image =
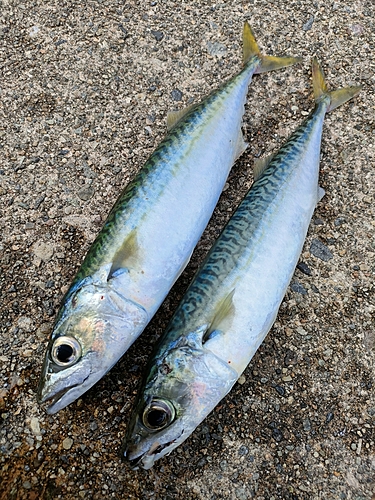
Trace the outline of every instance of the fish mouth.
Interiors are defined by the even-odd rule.
[[[59,403],[67,393],[69,391],[75,387],[79,386],[81,384],[76,384],[69,387],[63,389],[54,394],[50,395],[45,395],[43,396],[38,393],[38,397],[37,398],[39,403],[49,403],[46,407],[46,411],[48,414],[52,414],[56,413],[60,409],[66,406],[66,404],[60,408],[56,408]]]
[[[143,454],[138,457],[134,459],[129,459],[127,463],[129,463],[128,464],[132,470],[137,470],[138,468],[138,464],[142,461],[145,454]]]
[[[157,454],[160,454],[163,450],[176,443],[183,434],[184,430],[182,430],[181,434],[176,438],[170,441],[163,444],[156,443],[151,447],[149,451],[142,454],[137,457],[132,459],[129,457],[129,453],[126,449],[122,454],[122,459],[127,462],[127,463],[132,470],[137,470],[139,465],[143,463],[142,468],[146,469],[150,469],[154,464]]]
[[[75,364],[66,368],[60,369],[56,369],[47,355],[45,359],[39,381],[37,392],[37,399],[40,404],[47,403],[45,410],[48,414],[53,414],[64,408],[75,400],[92,387],[104,374],[102,369],[98,369],[96,361],[89,353],[85,359],[81,359]]]
[[[73,387],[77,386],[72,386],[72,387],[68,387],[63,389],[52,395],[46,395],[42,396],[38,391],[38,396],[37,398],[39,403],[44,403],[49,402],[51,406],[56,404],[67,392],[69,390]]]
[[[123,457],[127,462],[129,466],[132,470],[138,470],[140,466],[146,470],[152,467],[156,458],[156,454],[161,452],[167,447],[175,441],[173,441],[164,445],[158,445],[153,451],[149,451],[142,454],[137,457],[132,459],[127,456],[127,451],[124,452]]]
[[[91,372],[90,370],[86,376],[81,379],[72,385],[66,386],[56,391],[48,391],[45,386],[45,381],[41,379],[37,393],[37,399],[40,404],[47,403],[45,410],[48,414],[53,414],[64,408],[78,397],[73,393],[77,392],[73,390],[76,388],[80,388],[80,394],[81,394],[90,388],[95,382],[94,380],[91,385],[87,386],[83,392],[81,388],[85,386],[85,382],[90,378]],[[66,395],[70,394],[70,397]]]

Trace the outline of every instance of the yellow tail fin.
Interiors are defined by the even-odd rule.
[[[252,30],[247,20],[244,25],[243,34],[243,63],[245,64],[254,56],[258,56],[261,62],[255,71],[255,73],[260,73],[275,70],[295,64],[301,61],[301,58],[289,57],[287,56],[283,57],[265,56],[261,54]]]
[[[350,99],[359,93],[362,87],[360,86],[347,87],[329,92],[328,90],[323,71],[316,57],[314,57],[312,61],[312,74],[314,97],[317,103],[325,96],[329,96],[330,100],[330,104],[327,110],[328,112],[336,108]]]

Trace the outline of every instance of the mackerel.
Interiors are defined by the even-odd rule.
[[[246,148],[241,129],[247,90],[253,74],[288,66],[298,61],[294,57],[275,58],[261,55],[249,25],[244,25],[244,67],[238,74],[198,104],[184,111],[170,114],[168,120],[170,131],[132,182],[125,188],[112,209],[101,231],[89,250],[71,286],[62,301],[47,348],[38,391],[39,402],[49,402],[47,413],[55,413],[76,399],[96,383],[120,358],[144,329],[161,304],[170,289],[186,265],[214,209],[234,161]]]
[[[134,467],[150,468],[157,459],[169,453],[185,440],[231,389],[250,361],[272,326],[300,255],[313,212],[324,191],[318,187],[320,148],[325,114],[357,94],[361,88],[354,87],[328,92],[322,72],[317,60],[313,58],[313,82],[316,108],[274,156],[255,166],[253,185],[212,248],[192,282],[161,339],[149,363],[128,429],[123,452],[124,457]]]

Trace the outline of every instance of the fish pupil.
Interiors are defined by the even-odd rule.
[[[74,352],[72,346],[65,344],[59,345],[56,351],[56,356],[59,361],[63,363],[67,363],[67,362],[71,361]]]
[[[148,412],[147,416],[147,420],[150,427],[157,428],[164,426],[166,422],[167,418],[167,414],[164,410],[158,409],[152,409]]]

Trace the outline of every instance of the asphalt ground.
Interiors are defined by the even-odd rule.
[[[137,3],[109,1],[1,1],[0,6],[0,200],[1,220],[0,245],[1,272],[0,335],[0,498],[5,499],[268,499],[375,499],[374,296],[374,113],[374,2],[234,1],[224,3],[159,1]],[[243,127],[249,147],[233,168],[217,208],[189,264],[145,332],[107,376],[80,399],[54,416],[48,416],[36,401],[35,393],[45,348],[60,301],[115,200],[165,134],[167,112],[197,101],[241,68],[241,33],[244,20],[248,18],[262,50],[267,54],[303,56],[303,64],[282,71],[255,76],[250,89]],[[321,184],[327,193],[315,211],[301,258],[275,324],[235,388],[184,444],[149,471],[132,471],[119,460],[119,451],[145,362],[199,264],[251,184],[253,159],[276,151],[313,107],[310,60],[315,53],[323,65],[330,88],[352,85],[364,86],[358,97],[326,116],[321,155]]]

